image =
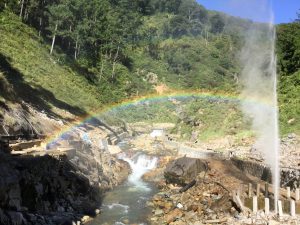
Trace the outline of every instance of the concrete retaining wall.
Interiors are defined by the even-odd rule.
[[[256,177],[260,178],[260,179],[271,183],[272,179],[272,176],[270,168],[265,165],[261,163],[251,161],[247,161],[239,159],[233,158],[232,161],[234,165],[244,172]],[[287,168],[281,168],[280,171],[281,181],[280,183],[281,187],[286,187],[288,186],[294,189],[300,186],[300,171],[299,169]]]

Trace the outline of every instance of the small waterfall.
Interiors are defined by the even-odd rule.
[[[155,168],[158,160],[157,157],[150,156],[140,153],[133,155],[121,153],[118,158],[128,162],[132,170],[131,174],[126,182],[112,190],[106,193],[102,203],[102,211],[99,217],[92,221],[89,225],[112,224],[116,225],[127,224],[137,224],[141,225],[146,223],[149,214],[151,213],[151,209],[147,207],[146,203],[157,191],[154,185],[142,180],[143,175],[150,170]]]
[[[137,188],[147,190],[149,190],[146,183],[141,179],[144,174],[150,170],[155,168],[157,164],[157,157],[148,156],[143,154],[138,153],[133,156],[134,157],[129,158],[125,155],[121,155],[119,158],[124,160],[124,161],[128,162],[131,168],[132,172],[128,178],[128,182],[133,185],[133,188]]]

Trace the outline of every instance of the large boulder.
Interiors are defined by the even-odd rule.
[[[207,171],[208,167],[207,162],[204,161],[200,159],[191,158],[187,157],[183,157],[178,159],[177,159],[168,164],[164,172],[164,176],[168,184],[169,183],[173,183],[181,185],[185,185],[189,183],[196,178],[196,177],[200,172]]]

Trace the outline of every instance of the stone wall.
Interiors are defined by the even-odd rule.
[[[260,179],[271,183],[272,179],[272,176],[270,168],[265,165],[261,163],[234,158],[232,159],[231,159],[234,165],[244,172],[256,177],[260,178]],[[280,171],[281,181],[280,183],[281,187],[286,187],[288,186],[294,189],[300,186],[300,171],[299,169],[287,168],[281,168]]]

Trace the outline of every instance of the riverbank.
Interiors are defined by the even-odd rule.
[[[128,155],[124,152],[120,157],[124,160],[128,162],[131,167],[132,172],[124,183],[105,194],[103,200],[101,210],[101,214],[87,225],[102,225],[125,224],[145,224],[149,215],[151,214],[151,209],[145,203],[152,198],[157,191],[157,189],[153,183],[145,181],[142,178],[143,174],[155,168],[157,164],[157,157],[153,156],[149,156],[139,152],[133,155]]]
[[[264,188],[266,182],[271,182],[271,174],[266,165],[258,159],[252,157],[234,158],[230,159],[230,154],[224,154],[218,153],[221,158],[208,157],[200,160],[207,164],[207,170],[197,170],[195,165],[190,165],[190,163],[196,160],[188,157],[185,164],[178,161],[185,158],[177,157],[162,167],[157,169],[157,174],[150,173],[150,177],[160,177],[157,183],[160,190],[147,204],[152,208],[152,215],[149,219],[149,224],[154,225],[168,224],[177,225],[191,224],[195,225],[208,224],[267,224],[263,221],[268,221],[273,224],[296,224],[300,217],[294,217],[288,216],[290,200],[286,196],[286,192],[284,189],[288,186],[294,191],[299,185],[300,179],[298,175],[299,171],[292,163],[289,167],[282,168],[281,173],[281,200],[285,204],[284,208],[285,216],[280,218],[275,214],[265,215],[263,210],[263,206],[259,206],[259,214],[252,213],[252,205],[248,203],[253,201],[249,196],[248,187],[250,183],[254,189],[258,184]],[[291,136],[281,141],[286,145],[281,149],[286,154],[295,155],[293,147],[297,146],[297,139]],[[186,182],[182,182],[183,174],[192,174]],[[269,196],[272,202],[273,195],[271,185],[269,185]],[[172,179],[177,170],[180,180]],[[264,200],[264,192],[259,194],[260,202]],[[296,205],[296,213],[298,214],[299,203],[297,200]],[[237,200],[236,193],[238,193],[240,200]],[[171,164],[176,165],[170,170]],[[252,196],[258,193],[253,191]],[[295,158],[289,161],[295,161]]]
[[[80,223],[86,222],[100,212],[99,208],[103,198],[103,193],[124,182],[130,172],[130,168],[128,163],[118,159],[110,153],[107,149],[99,145],[99,141],[108,134],[107,130],[98,124],[87,124],[81,127],[77,127],[60,137],[39,147],[35,147],[41,152],[41,147],[46,154],[53,149],[59,149],[67,146],[74,149],[74,151],[54,156],[47,155],[39,156],[35,156],[41,154],[27,154],[15,155],[2,153],[0,156],[0,166],[1,170],[0,185],[0,225],[16,225],[33,224],[48,225]]]

